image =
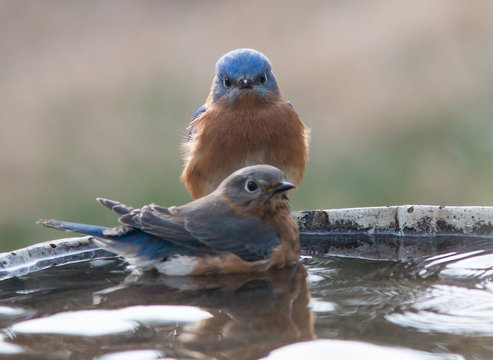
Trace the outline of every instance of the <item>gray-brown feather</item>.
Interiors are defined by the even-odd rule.
[[[97,198],[97,201],[104,206],[115,213],[120,216],[127,214],[134,210],[133,208],[119,202],[108,199],[102,198]]]

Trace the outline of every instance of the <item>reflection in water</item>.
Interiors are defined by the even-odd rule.
[[[396,347],[388,347],[354,341],[328,340],[315,340],[310,342],[298,343],[289,345],[274,351],[267,357],[261,360],[297,360],[301,359],[320,360],[330,359],[351,360],[371,359],[386,360],[464,360],[463,356],[452,354],[432,354],[404,348]]]
[[[59,334],[92,337],[121,334],[134,332],[138,328],[139,324],[165,324],[179,322],[184,323],[193,322],[212,317],[210,313],[191,306],[149,305],[147,306],[136,306],[113,310],[86,310],[78,311],[60,312],[50,316],[29,320],[14,324],[11,329],[14,333],[21,334]]]
[[[312,313],[308,305],[310,300],[304,267],[300,265],[289,269],[259,274],[235,275],[215,277],[169,277],[150,274],[141,277],[127,276],[121,267],[102,274],[102,280],[91,282],[80,282],[81,287],[76,287],[77,280],[71,277],[79,273],[76,269],[58,268],[63,274],[59,274],[66,282],[51,277],[47,274],[39,273],[37,279],[26,280],[36,297],[22,293],[23,279],[11,280],[4,284],[17,294],[14,298],[17,305],[27,309],[36,309],[36,316],[31,320],[32,312],[20,317],[17,310],[15,319],[8,328],[13,335],[12,342],[26,352],[41,354],[50,358],[84,359],[111,355],[116,352],[141,350],[140,354],[154,354],[157,350],[161,356],[228,359],[256,359],[283,345],[314,338]],[[105,288],[102,283],[112,285]]]
[[[130,350],[132,351],[117,352],[109,354],[104,355],[94,360],[151,360],[160,359],[167,360],[162,358],[163,354],[161,352],[153,350]]]
[[[312,314],[308,306],[310,298],[306,280],[306,270],[300,265],[289,269],[272,271],[260,274],[246,274],[215,277],[148,277],[135,280],[123,287],[117,287],[96,295],[97,301],[106,305],[119,306],[122,300],[146,298],[146,303],[158,303],[192,305],[208,311],[213,317],[183,327],[174,340],[174,345],[180,352],[193,357],[227,359],[256,359],[283,345],[314,338]]]

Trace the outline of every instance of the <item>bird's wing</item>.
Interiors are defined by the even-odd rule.
[[[207,110],[207,109],[206,105],[204,105],[200,107],[193,116],[190,122],[192,123],[195,120],[202,116]],[[194,134],[193,133],[192,126],[189,126],[189,128],[187,136],[187,141],[191,141]]]
[[[120,216],[119,222],[123,224],[137,229],[188,249],[208,253],[215,253],[215,251],[204,244],[195,239],[185,227],[183,218],[175,214],[167,208],[152,204],[139,209],[135,209]]]
[[[149,205],[120,217],[120,222],[184,247],[193,250],[201,251],[205,253],[219,253],[230,252],[247,261],[253,261],[267,259],[273,247],[280,246],[280,241],[275,231],[268,225],[256,219],[238,215],[228,206],[220,201],[213,204],[204,203],[200,206],[185,206],[177,208],[166,208],[155,205]]]
[[[280,245],[280,240],[274,229],[265,223],[257,219],[239,215],[227,205],[219,203],[215,208],[208,211],[201,209],[193,211],[184,216],[185,221],[184,226],[195,239],[219,252],[230,252],[235,254],[244,260],[249,261],[254,261],[268,258],[272,249]]]
[[[207,109],[206,105],[204,105],[200,107],[196,112],[192,118],[191,121],[192,122],[196,119],[200,117],[203,113],[205,113]]]

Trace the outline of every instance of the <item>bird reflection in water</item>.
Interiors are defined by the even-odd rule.
[[[196,358],[241,359],[256,359],[283,345],[314,338],[313,315],[309,307],[310,296],[307,280],[306,271],[301,264],[281,270],[274,270],[264,273],[225,275],[213,277],[165,277],[146,274],[138,278],[128,278],[125,284],[96,293],[94,299],[101,307],[120,307],[132,305],[132,300],[136,304],[160,304],[196,306],[211,313],[213,317],[197,322],[178,328],[170,343],[170,337],[166,336],[164,347],[168,349],[170,344],[181,355]]]

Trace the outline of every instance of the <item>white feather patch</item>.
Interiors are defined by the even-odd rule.
[[[187,256],[175,256],[163,262],[155,263],[154,266],[159,272],[168,275],[176,275],[174,276],[186,275],[194,271],[199,262],[198,258]]]

